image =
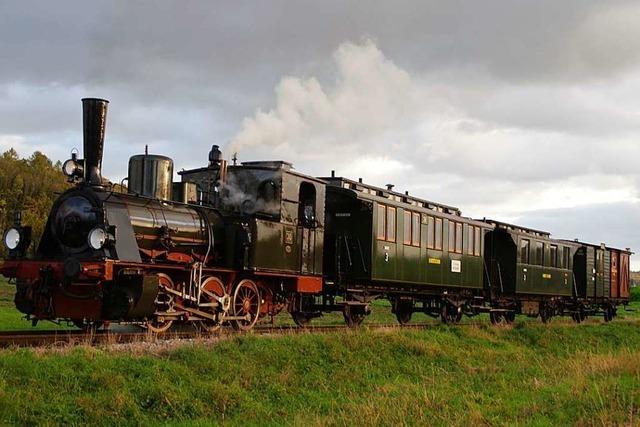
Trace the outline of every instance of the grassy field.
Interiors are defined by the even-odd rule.
[[[510,327],[493,327],[488,324],[438,328],[417,331],[403,330],[373,331],[366,328],[348,332],[261,337],[249,335],[183,344],[122,347],[0,351],[0,424],[193,425],[471,425],[640,425],[640,326],[637,312],[622,312],[619,321],[608,324],[597,318],[578,326],[563,318],[549,325],[523,318]],[[0,285],[0,319],[10,319],[9,325],[27,326],[11,310],[10,285]],[[393,319],[384,303],[378,304],[367,322],[377,323]],[[330,315],[321,322],[339,322],[341,317]]]
[[[512,327],[473,326],[416,331],[357,331],[321,335],[313,334],[265,337],[241,336],[212,343],[195,343],[162,351],[80,348],[60,351],[10,350],[0,352],[0,422],[29,425],[42,423],[146,425],[150,424],[309,425],[632,425],[640,423],[640,329],[637,324],[621,321],[613,324],[547,325],[520,322]]]

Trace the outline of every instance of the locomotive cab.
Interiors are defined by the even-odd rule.
[[[228,166],[215,161],[205,168],[179,172],[184,182],[194,183],[201,189],[200,196],[201,203],[217,205],[226,216],[235,218],[245,231],[241,237],[229,240],[245,240],[244,251],[238,256],[239,267],[247,271],[308,276],[313,289],[321,290],[322,258],[324,234],[325,194],[325,182],[296,172],[289,163],[280,161],[250,162]],[[218,181],[219,176],[225,179]]]

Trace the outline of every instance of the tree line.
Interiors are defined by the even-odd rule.
[[[1,154],[0,161],[0,230],[7,230],[14,222],[14,215],[17,210],[22,211],[22,224],[31,226],[33,230],[32,244],[29,250],[29,255],[34,254],[46,224],[52,204],[59,194],[69,188],[66,178],[61,170],[61,161],[54,162],[44,154],[38,151],[26,158],[20,158],[13,148]],[[0,256],[6,256],[6,250],[3,243],[0,250]]]

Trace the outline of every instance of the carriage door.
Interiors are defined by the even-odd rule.
[[[311,274],[315,272],[315,243],[316,235],[315,230],[317,225],[316,220],[316,190],[314,185],[306,182],[304,182],[300,185],[299,200],[298,225],[300,238],[301,251],[300,266],[301,274]]]
[[[619,294],[619,275],[618,271],[619,265],[619,258],[620,254],[612,251],[611,256],[611,298],[618,298]]]

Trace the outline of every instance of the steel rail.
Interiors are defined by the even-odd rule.
[[[82,345],[97,346],[115,344],[140,343],[154,343],[175,340],[199,340],[203,341],[225,337],[241,335],[256,335],[321,334],[343,331],[357,332],[362,331],[389,330],[428,330],[442,328],[459,328],[485,326],[501,328],[505,326],[495,326],[483,321],[461,323],[453,325],[437,323],[395,324],[367,324],[352,328],[345,325],[323,325],[303,327],[285,325],[279,326],[258,326],[249,331],[236,331],[230,327],[225,327],[215,332],[197,331],[169,331],[157,334],[144,330],[128,332],[117,332],[109,330],[101,330],[89,332],[77,330],[27,331],[10,331],[0,332],[0,348],[43,347],[55,348]],[[550,326],[557,326],[566,327],[571,325],[580,326],[572,322],[563,322]],[[548,325],[526,322],[527,327],[548,327]],[[615,323],[638,324],[639,320],[621,320]]]

